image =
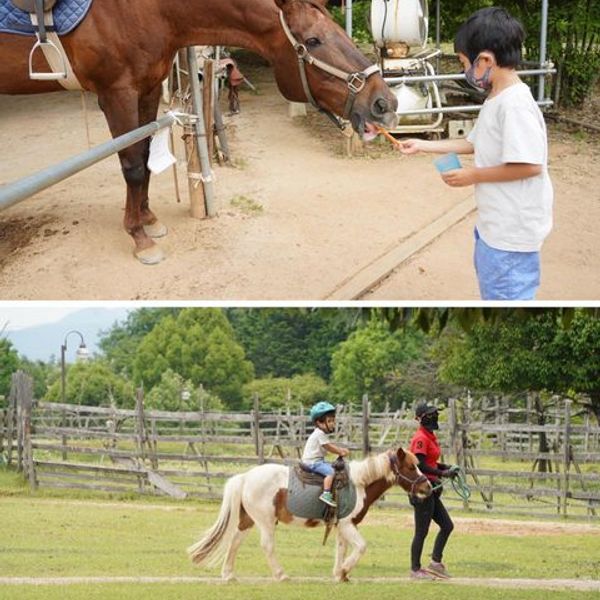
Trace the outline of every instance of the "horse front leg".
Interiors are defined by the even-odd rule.
[[[354,548],[351,554],[342,563],[341,568],[337,577],[340,582],[348,581],[348,576],[351,571],[365,552],[368,545],[355,526],[350,521],[342,525],[342,523],[339,524],[340,530],[339,534],[341,534]]]
[[[149,203],[149,198],[150,170],[146,168],[145,177],[142,192],[142,199],[140,212],[140,216],[145,233],[152,238],[157,238],[165,236],[168,231],[166,226],[160,222],[154,213],[150,210]],[[139,119],[140,127],[156,120],[162,91],[162,83],[149,93],[141,96],[138,104],[139,108]],[[148,143],[144,160],[146,166],[148,162],[150,144]]]
[[[333,571],[333,575],[336,580],[341,581],[348,581],[347,577],[343,578],[342,571],[342,564],[344,560],[346,553],[348,545],[338,526],[336,549],[334,566]]]
[[[124,221],[124,227],[131,236],[135,245],[134,255],[144,264],[155,264],[164,260],[164,253],[145,232],[143,219],[144,195],[147,205],[147,192],[148,170],[146,166],[150,142],[146,139],[118,152],[123,174],[127,185],[127,194]],[[133,90],[107,90],[99,94],[99,103],[105,115],[112,135],[116,137],[139,127],[138,94]]]

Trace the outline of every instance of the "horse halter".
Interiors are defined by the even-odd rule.
[[[396,482],[399,484],[401,479],[402,480],[412,485],[411,486],[410,495],[415,497],[415,487],[419,484],[428,481],[427,477],[421,473],[415,479],[411,479],[400,472],[399,463],[396,453],[389,455],[389,459],[391,468],[396,478]]]
[[[379,72],[379,67],[376,65],[371,65],[362,71],[350,73],[346,72],[320,60],[313,56],[305,45],[297,41],[286,22],[283,11],[279,10],[279,16],[282,27],[287,37],[294,49],[298,60],[299,70],[304,92],[311,104],[319,110],[326,113],[341,129],[342,127],[339,117],[320,107],[311,93],[306,74],[306,64],[312,65],[340,79],[346,81],[348,88],[348,94],[342,118],[347,121],[350,114],[356,97],[364,87],[368,78],[373,74]]]

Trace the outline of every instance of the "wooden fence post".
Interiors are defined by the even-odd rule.
[[[369,403],[368,394],[364,394],[362,400],[362,446],[363,456],[367,456],[370,452],[369,427]]]
[[[567,517],[570,478],[569,477],[571,457],[571,400],[565,400],[564,413],[563,449],[562,500],[562,512],[564,517]]]
[[[259,463],[264,463],[264,450],[261,438],[260,431],[260,408],[259,397],[257,393],[255,393],[253,399],[253,434],[255,449],[256,454],[259,459]]]
[[[6,435],[7,439],[7,447],[6,451],[7,457],[7,465],[12,465],[12,457],[15,433],[16,413],[16,385],[15,376],[13,373],[11,380],[11,386],[8,398],[7,421],[7,431]]]

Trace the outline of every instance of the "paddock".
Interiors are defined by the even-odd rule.
[[[184,164],[179,165],[183,202],[177,204],[170,171],[152,179],[151,196],[170,232],[162,244],[169,258],[162,264],[150,267],[135,264],[115,206],[123,204],[123,185],[117,158],[112,157],[0,214],[0,296],[4,299],[176,300],[203,299],[410,300],[479,299],[471,264],[473,215],[472,189],[448,189],[436,174],[429,156],[400,157],[382,141],[371,146],[365,155],[344,156],[344,141],[326,119],[310,110],[307,118],[290,119],[287,104],[276,90],[271,69],[253,60],[240,66],[260,91],[256,96],[247,89],[241,91],[242,114],[226,118],[234,167],[215,167],[218,217],[206,220],[191,219],[186,198]],[[543,277],[538,300],[592,300],[600,296],[600,281],[596,267],[600,244],[593,225],[600,216],[597,198],[600,146],[597,139],[571,135],[550,126],[551,174],[555,188],[555,227],[542,252]],[[11,181],[88,149],[79,94],[58,94],[0,98],[0,184]],[[93,97],[87,96],[91,144],[98,145],[109,138],[107,127]]]

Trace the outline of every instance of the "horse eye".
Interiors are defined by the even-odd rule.
[[[318,38],[314,37],[310,37],[312,38],[308,38],[305,42],[305,45],[309,48],[315,48],[322,44],[321,43],[321,42]]]

